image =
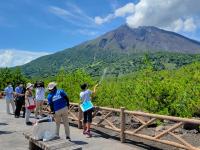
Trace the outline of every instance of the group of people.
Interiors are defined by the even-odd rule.
[[[5,92],[5,96],[7,107],[7,113],[10,114],[10,105],[12,106],[13,114],[14,114],[16,119],[20,117],[20,112],[22,109],[23,113],[22,117],[25,118],[26,124],[27,125],[31,125],[33,124],[29,119],[32,112],[36,113],[35,114],[35,118],[37,119],[41,118],[42,114],[42,109],[43,103],[45,99],[45,91],[44,82],[40,81],[35,83],[36,84],[27,83],[26,87],[24,87],[20,82],[14,91],[10,82],[3,92]],[[56,132],[57,136],[59,136],[59,132],[61,120],[63,121],[66,137],[66,139],[71,140],[70,135],[69,125],[68,114],[68,110],[70,105],[69,102],[70,101],[68,96],[67,95],[64,90],[58,89],[57,88],[57,84],[54,82],[50,82],[47,87],[48,91],[48,95],[47,98],[49,107],[50,105],[50,110],[54,117],[56,124]],[[98,84],[94,87],[93,91],[92,91],[88,89],[88,85],[89,84],[85,83],[80,86],[81,90],[80,95],[80,104],[85,103],[83,102],[91,101],[91,98],[95,95]],[[90,126],[92,122],[92,115],[93,109],[90,109],[82,113],[84,117],[83,122],[83,134],[89,136],[87,137],[91,137]],[[33,91],[35,88],[35,92]]]
[[[15,117],[15,118],[19,118],[21,110],[23,111],[23,113],[22,117],[25,118],[27,126],[28,125],[32,125],[32,124],[29,120],[31,112],[34,112],[35,114],[35,118],[37,119],[41,118],[42,110],[42,106],[45,99],[45,92],[44,83],[41,81],[37,81],[34,85],[30,83],[26,83],[28,84],[25,86],[21,83],[20,82],[14,90],[11,83],[8,83],[8,86],[4,89],[6,104],[6,109],[8,114],[13,114],[11,113],[10,112],[10,105],[12,106],[12,110]],[[35,95],[33,94],[33,90],[35,87]]]

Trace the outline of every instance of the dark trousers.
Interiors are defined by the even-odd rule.
[[[20,116],[20,112],[22,108],[23,103],[23,99],[16,99],[16,105],[15,116]]]
[[[92,111],[94,110],[91,109],[89,110],[87,110],[87,111],[83,113],[84,118],[83,123],[91,123],[92,121]]]

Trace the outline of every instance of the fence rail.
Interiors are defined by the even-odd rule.
[[[125,110],[125,108],[118,109],[103,107],[95,107],[93,115],[93,121],[92,125],[102,127],[116,132],[119,133],[120,138],[121,142],[125,142],[126,138],[126,135],[139,137],[140,138],[153,141],[172,146],[189,150],[200,150],[200,148],[198,148],[189,143],[179,135],[174,132],[179,128],[181,128],[184,124],[188,123],[198,125],[200,125],[200,120],[194,119],[190,119],[177,117],[161,115],[154,114],[135,111],[131,111]],[[81,129],[82,127],[82,112],[78,104],[76,103],[71,103],[69,110],[69,118],[76,122],[78,124],[78,128]],[[148,135],[143,132],[142,131],[147,128],[158,120],[169,122],[169,124],[166,128],[161,131],[155,131],[152,135]],[[129,123],[130,123],[131,120],[133,124],[136,123],[138,127],[131,127]],[[165,137],[170,136],[170,139]]]

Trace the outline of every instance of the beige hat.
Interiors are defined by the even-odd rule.
[[[50,82],[48,85],[48,90],[52,90],[55,86],[56,88],[57,83],[53,82]]]
[[[32,85],[34,84],[29,83],[27,83],[26,88],[27,89],[34,86]]]

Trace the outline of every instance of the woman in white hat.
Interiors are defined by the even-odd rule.
[[[25,98],[26,113],[25,116],[26,125],[32,125],[32,121],[31,123],[29,119],[30,118],[31,112],[34,111],[35,107],[35,103],[32,90],[33,90],[33,84],[29,83],[28,83],[26,87]]]

